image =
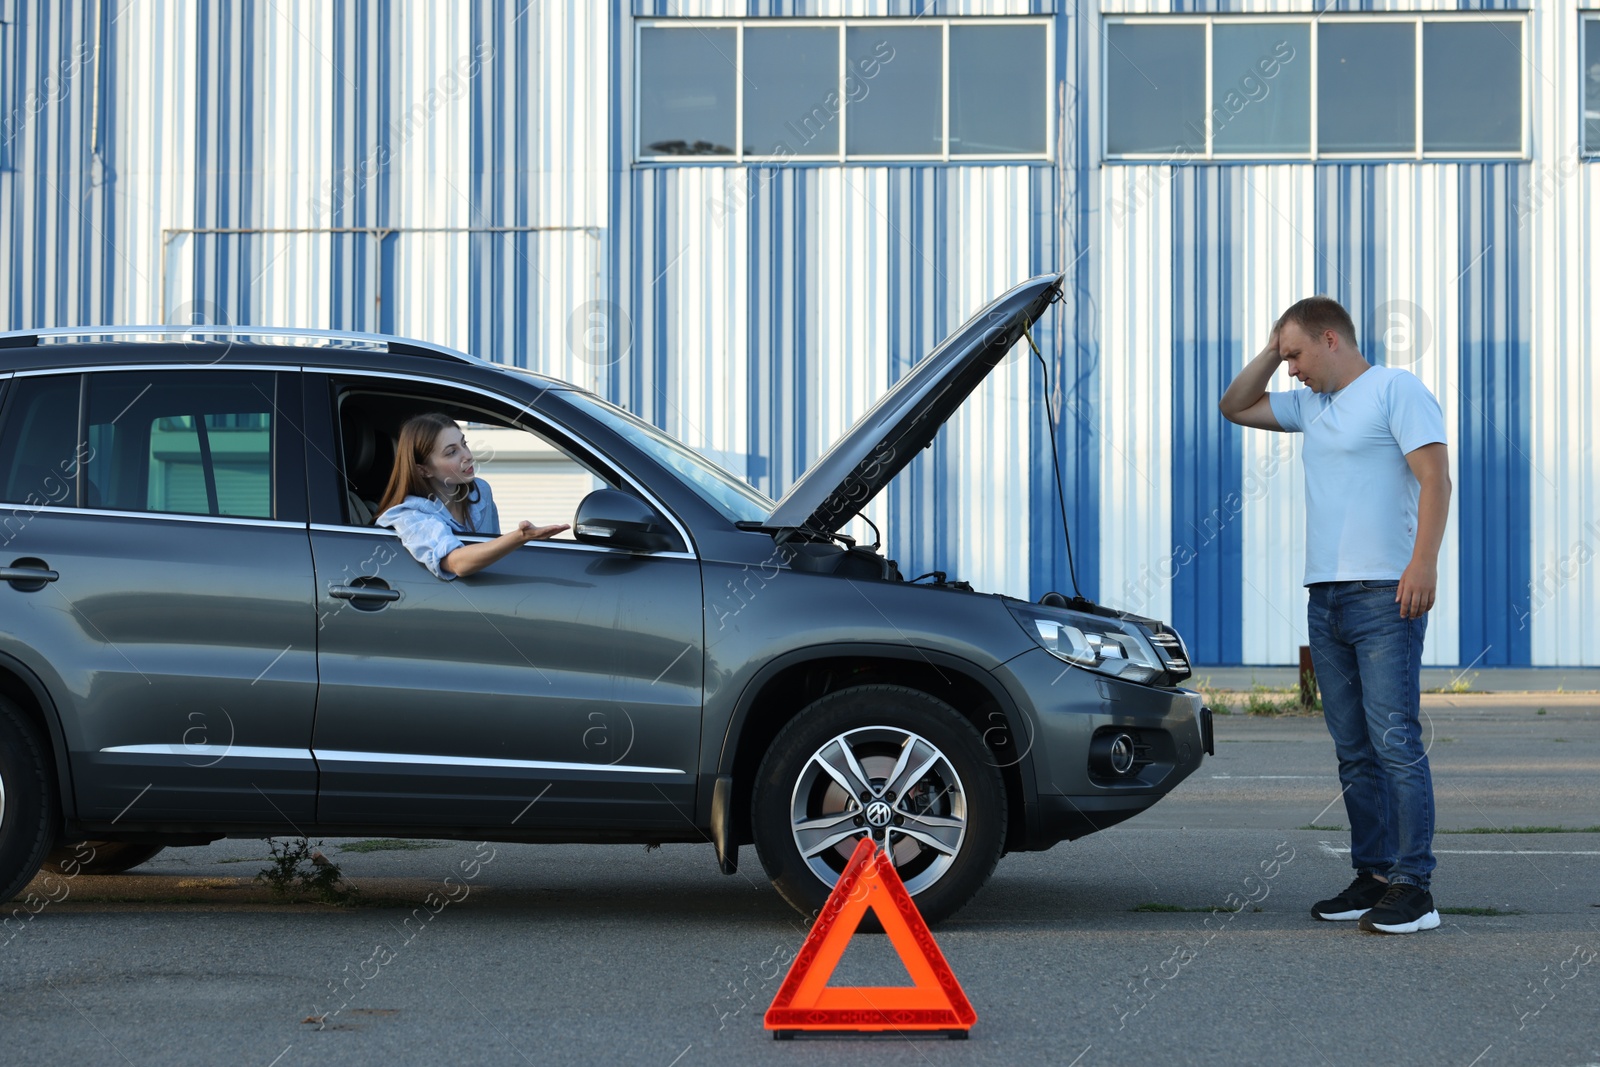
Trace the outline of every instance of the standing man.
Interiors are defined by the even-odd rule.
[[[1350,315],[1339,303],[1323,295],[1302,300],[1282,313],[1265,348],[1237,375],[1220,400],[1221,413],[1232,422],[1259,429],[1303,433],[1307,520],[1305,584],[1309,587],[1308,632],[1328,729],[1334,742],[1351,834],[1351,860],[1357,876],[1341,894],[1313,905],[1312,914],[1322,920],[1355,920],[1366,932],[1396,934],[1436,928],[1440,922],[1429,888],[1433,868],[1434,799],[1426,750],[1421,739],[1419,669],[1427,615],[1435,601],[1438,553],[1446,524],[1451,486],[1441,406],[1423,383],[1409,371],[1371,366],[1359,352]],[[1267,393],[1266,388],[1280,363],[1306,388]]]

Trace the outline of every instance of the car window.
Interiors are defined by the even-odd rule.
[[[87,440],[91,453],[87,461],[86,506],[125,511],[258,518],[273,518],[274,377],[270,372],[214,371],[108,372],[89,376]]]
[[[596,419],[665,466],[678,473],[695,493],[731,521],[763,521],[769,516],[777,505],[743,480],[636,416],[591,394],[576,390],[563,390],[562,398]]]
[[[375,518],[394,468],[394,450],[401,424],[408,418],[423,411],[440,411],[458,421],[474,458],[478,477],[490,484],[503,531],[525,519],[538,525],[571,524],[579,501],[598,488],[617,487],[616,479],[579,459],[547,436],[505,421],[458,398],[436,395],[429,397],[351,390],[341,396],[339,411],[345,483],[349,490],[345,510],[349,524],[369,525],[368,513]],[[573,540],[570,529],[553,539]]]
[[[481,422],[462,423],[464,435],[474,454],[479,475],[491,484],[504,529],[526,518],[538,525],[572,523],[579,502],[592,491],[612,485],[542,435],[524,429]],[[551,539],[573,540],[570,529]]]
[[[13,383],[0,423],[0,501],[35,506],[75,506],[77,468],[84,450],[80,448],[78,435],[79,375],[19,378]]]

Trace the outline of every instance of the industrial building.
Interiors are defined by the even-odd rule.
[[[1297,440],[1225,423],[1216,400],[1288,303],[1323,291],[1351,309],[1370,360],[1415,371],[1440,399],[1449,429],[1455,491],[1424,662],[1439,665],[1600,665],[1600,370],[1600,9],[1575,0],[1499,3],[1146,2],[1119,0],[519,0],[451,4],[368,0],[0,0],[0,328],[147,322],[327,327],[419,337],[584,384],[694,445],[775,497],[948,330],[1022,278],[1063,271],[1066,293],[1030,349],[1020,345],[940,437],[868,511],[907,576],[939,569],[982,589],[1028,597],[1071,588],[1063,512],[1078,589],[1100,601],[1172,622],[1200,664],[1287,664],[1304,641],[1303,504]]]

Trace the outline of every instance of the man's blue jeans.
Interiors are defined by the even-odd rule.
[[[1427,889],[1436,862],[1430,848],[1434,831],[1434,802],[1427,752],[1421,735],[1419,669],[1427,618],[1402,619],[1394,581],[1321,582],[1309,586],[1308,627],[1312,658],[1321,692],[1325,721],[1335,744],[1346,811],[1350,822],[1352,866],[1388,876],[1392,883],[1412,883]]]

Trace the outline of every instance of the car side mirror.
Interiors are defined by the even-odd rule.
[[[681,549],[675,532],[649,505],[631,494],[613,489],[600,489],[592,492],[582,499],[576,511],[573,526],[573,536],[578,541],[592,545],[648,552]]]

